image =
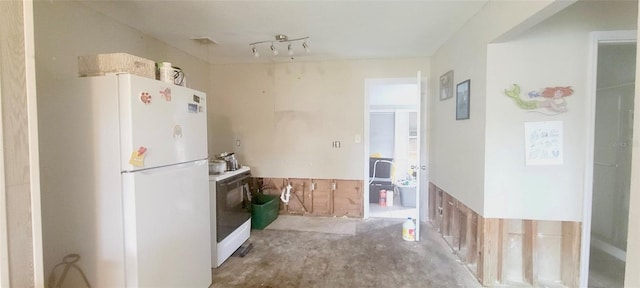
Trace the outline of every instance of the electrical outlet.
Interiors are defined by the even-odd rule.
[[[236,141],[236,146],[241,146],[241,142],[238,138]]]

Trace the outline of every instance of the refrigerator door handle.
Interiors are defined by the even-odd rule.
[[[157,167],[148,168],[133,170],[128,170],[122,172],[124,173],[134,173],[139,172],[145,174],[151,174],[160,172],[169,169],[185,169],[201,165],[208,165],[208,159],[200,159],[202,160],[198,160],[189,162],[185,162],[176,164]]]

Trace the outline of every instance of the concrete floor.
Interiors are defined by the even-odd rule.
[[[231,257],[220,267],[213,270],[213,283],[211,287],[262,287],[273,288],[298,287],[481,287],[472,275],[454,256],[439,234],[434,231],[429,224],[422,224],[421,242],[404,242],[401,236],[402,220],[390,219],[371,219],[358,221],[355,235],[328,233],[274,230],[252,230],[250,240],[255,247],[244,257]],[[334,218],[337,222],[342,219]]]
[[[388,206],[381,206],[376,203],[369,203],[369,209],[370,217],[375,218],[389,218],[406,219],[407,217],[411,217],[417,214],[417,208],[407,207],[402,206],[398,204],[390,207]]]

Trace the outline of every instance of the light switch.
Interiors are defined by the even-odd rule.
[[[241,142],[238,138],[236,141],[236,146],[241,146]]]
[[[361,136],[360,134],[356,134],[354,138],[355,143],[361,143]]]

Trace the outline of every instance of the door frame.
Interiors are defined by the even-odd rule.
[[[637,43],[637,30],[621,30],[619,31],[600,31],[592,32],[590,36],[590,44],[588,72],[586,98],[586,112],[587,128],[586,147],[585,164],[584,171],[585,176],[583,200],[583,217],[580,254],[580,287],[586,287],[588,283],[589,269],[591,225],[593,194],[593,177],[595,133],[595,118],[596,104],[597,82],[598,45],[602,43]]]
[[[10,287],[9,274],[8,251],[8,237],[7,216],[6,193],[5,173],[4,162],[4,154],[5,152],[3,144],[4,143],[2,109],[2,80],[0,76],[0,287]]]
[[[419,111],[418,125],[419,155],[419,162],[420,166],[424,166],[423,158],[425,159],[426,148],[427,142],[422,140],[427,138],[425,135],[426,131],[424,122],[421,122],[427,112],[426,108],[427,107],[423,91],[425,92],[424,83],[420,73],[420,83],[417,83],[418,79],[414,77],[384,78],[369,78],[365,79],[364,108],[364,127],[363,142],[364,146],[363,153],[363,179],[364,185],[363,190],[364,194],[363,201],[363,219],[370,219],[369,198],[369,187],[368,183],[369,177],[370,133],[370,117],[369,96],[374,85],[389,84],[404,84],[409,83],[416,84],[420,90],[419,96],[420,104],[415,108]],[[427,220],[422,216],[427,214],[424,212],[428,205],[422,205],[422,196],[426,187],[420,184],[425,182],[423,170],[419,170],[421,174],[419,178],[418,188],[416,192],[421,194],[415,196],[421,200],[417,203],[418,215],[416,226],[423,220]]]
[[[41,201],[39,152],[37,94],[36,77],[35,48],[35,21],[33,1],[23,1],[25,64],[25,78],[26,102],[28,113],[27,117],[29,146],[29,169],[31,209],[31,221],[33,264],[33,269],[34,287],[45,287],[44,277],[45,273],[44,268],[44,254],[42,224],[42,208]]]

